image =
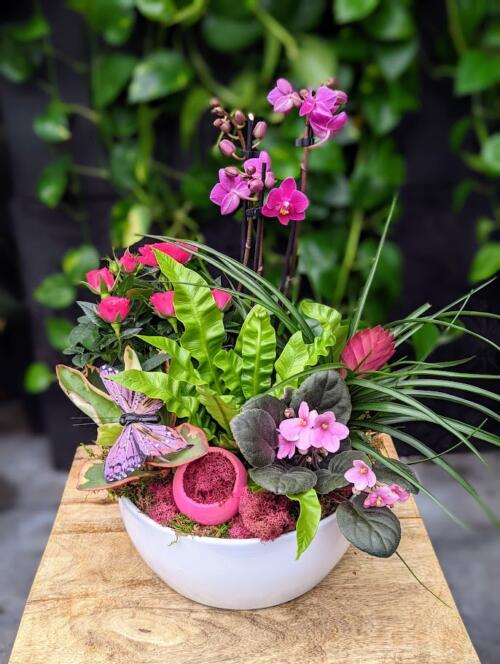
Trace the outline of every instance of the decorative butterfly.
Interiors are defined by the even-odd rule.
[[[172,453],[188,447],[187,441],[175,430],[159,423],[160,419],[158,412],[163,405],[163,401],[156,399],[152,399],[141,393],[132,391],[109,379],[109,376],[117,374],[117,370],[106,365],[100,368],[99,375],[107,391],[122,412],[119,422],[124,428],[117,440],[111,448],[105,460],[104,476],[107,481],[113,481],[122,479],[141,466],[148,456],[155,456]]]

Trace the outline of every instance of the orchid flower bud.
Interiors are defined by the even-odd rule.
[[[220,151],[224,156],[229,157],[234,153],[236,148],[233,142],[227,139],[224,139],[220,141],[219,146]]]
[[[246,117],[245,116],[241,110],[237,110],[234,112],[233,119],[235,124],[238,128],[242,128],[244,125],[246,121]]]
[[[259,179],[253,179],[248,183],[249,189],[250,189],[252,193],[256,193],[261,192],[264,186],[261,180]]]
[[[264,121],[259,121],[255,126],[253,132],[253,137],[259,140],[264,138],[267,132],[267,123]]]
[[[256,170],[256,169],[254,166],[250,165],[248,166],[246,166],[245,170],[248,175],[252,176],[255,174]]]
[[[230,125],[227,121],[223,121],[220,127],[221,132],[228,134],[231,130],[231,126]]]
[[[224,170],[226,174],[230,177],[237,177],[240,173],[238,169],[234,166],[229,166],[224,169]]]
[[[215,97],[214,97],[210,99],[209,104],[212,108],[218,107],[221,106],[221,103],[219,99]]]
[[[220,129],[221,125],[223,124],[223,120],[221,118],[217,118],[213,123],[213,126],[219,129]]]

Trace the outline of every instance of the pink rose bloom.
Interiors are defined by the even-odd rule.
[[[282,225],[287,225],[291,221],[302,221],[305,217],[305,211],[309,205],[308,197],[302,192],[297,190],[296,184],[294,179],[290,177],[284,180],[278,187],[271,190],[262,209],[262,214],[267,217],[277,217],[279,221]]]
[[[268,94],[267,99],[273,107],[274,112],[287,113],[294,107],[300,107],[302,103],[302,100],[298,92],[294,90],[290,82],[285,79],[281,78],[277,80],[276,85]]]
[[[157,292],[151,295],[149,300],[156,314],[161,317],[175,317],[174,298],[174,290],[163,292]]]
[[[295,445],[299,450],[306,451],[311,445],[310,439],[311,433],[311,428],[318,414],[316,410],[310,411],[307,403],[304,401],[299,405],[298,417],[294,418],[289,418],[282,421],[279,426],[279,432],[286,441],[295,443]]]
[[[369,494],[362,505],[366,508],[375,507],[393,507],[399,500],[398,494],[392,490],[389,486],[381,486]]]
[[[409,499],[410,495],[410,493],[397,484],[393,484],[389,487],[398,497],[399,502],[405,502]]]
[[[137,261],[134,255],[128,250],[127,250],[120,259],[119,263],[123,270],[128,273],[133,272],[137,264]]]
[[[271,188],[275,183],[276,179],[272,171],[271,159],[269,155],[266,151],[262,151],[257,158],[252,158],[245,161],[243,167],[250,179],[248,183],[251,190],[255,189],[257,191],[262,189],[262,165],[266,164],[266,171],[264,184],[267,189]]]
[[[368,328],[358,332],[348,341],[341,354],[340,361],[349,369],[358,373],[377,370],[386,364],[395,352],[394,338],[392,334],[384,329],[380,325],[373,328]],[[345,376],[347,371],[341,370],[341,375]]]
[[[246,181],[239,175],[235,176],[231,176],[226,173],[225,169],[219,169],[219,182],[213,188],[210,194],[210,200],[221,208],[221,215],[227,215],[232,213],[239,207],[241,199],[247,199],[251,197],[252,193]]]
[[[104,320],[109,323],[113,323],[122,322],[127,316],[130,310],[130,301],[125,297],[109,296],[102,300],[97,307],[97,314]]]
[[[138,262],[146,266],[157,267],[158,263],[155,255],[153,249],[160,251],[168,255],[176,261],[182,264],[187,263],[192,257],[192,251],[197,251],[197,248],[181,241],[173,243],[169,242],[154,243],[141,246],[138,250],[140,255],[137,259]],[[187,247],[190,251],[187,251],[181,247]]]
[[[89,289],[98,294],[103,290],[107,292],[111,291],[115,285],[115,280],[112,274],[108,268],[103,268],[90,271],[86,273],[86,278]]]
[[[217,289],[212,289],[212,294],[216,305],[221,311],[225,311],[229,306],[232,299],[232,295],[228,292]]]
[[[280,459],[287,458],[291,458],[294,456],[296,448],[295,442],[286,440],[281,434],[279,434],[278,441],[278,447],[277,458]]]
[[[311,437],[311,446],[318,448],[323,448],[332,453],[338,452],[340,446],[340,441],[348,437],[349,433],[348,427],[341,423],[336,421],[335,413],[328,411],[317,416],[312,424]]]
[[[375,486],[377,480],[374,472],[366,463],[361,460],[353,460],[353,467],[348,470],[344,475],[345,479],[349,482],[353,484],[356,491],[364,491],[366,488]]]

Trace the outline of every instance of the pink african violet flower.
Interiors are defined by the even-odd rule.
[[[346,480],[354,485],[355,490],[362,491],[369,487],[373,487],[376,483],[376,476],[372,469],[364,462],[360,460],[353,460],[353,467],[348,470],[344,475]]]
[[[229,306],[232,299],[232,295],[226,291],[224,291],[217,289],[212,289],[212,294],[216,305],[221,311],[225,311]]]
[[[109,323],[113,323],[122,322],[127,316],[130,310],[130,301],[126,297],[109,296],[102,300],[97,307],[97,314],[104,320]]]
[[[212,189],[210,195],[210,200],[221,208],[221,215],[227,215],[232,213],[239,207],[241,199],[248,199],[252,193],[248,186],[247,182],[240,176],[232,176],[228,175],[225,169],[219,169],[219,182]]]
[[[349,369],[358,373],[379,370],[391,358],[395,351],[394,338],[392,334],[384,329],[379,325],[373,328],[368,328],[358,332],[348,341],[342,352],[340,359],[343,364]],[[341,370],[341,375],[345,376],[347,371]]]
[[[340,441],[348,437],[349,433],[348,427],[341,423],[336,421],[335,413],[328,411],[317,416],[312,424],[311,437],[310,436],[311,446],[318,448],[323,448],[332,453],[337,452],[340,446]]]
[[[280,459],[287,458],[291,458],[294,456],[296,448],[295,442],[286,440],[280,433],[278,439],[278,447],[277,458]]]
[[[387,506],[392,507],[399,501],[399,497],[397,493],[392,490],[389,486],[380,486],[369,494],[362,505],[366,508],[375,507],[383,507]]]
[[[294,90],[290,82],[285,79],[281,78],[276,81],[276,86],[268,94],[267,99],[273,107],[274,112],[287,113],[294,107],[300,107],[302,100],[298,92]]]
[[[277,217],[279,221],[282,225],[287,225],[291,221],[302,221],[305,217],[305,211],[309,205],[308,197],[302,192],[297,190],[295,180],[290,177],[284,180],[278,187],[271,190],[262,209],[262,214],[267,217]]]
[[[250,178],[248,183],[251,190],[260,191],[262,188],[262,165],[266,164],[266,171],[264,183],[266,188],[271,188],[275,183],[276,179],[272,171],[271,159],[269,155],[266,151],[262,151],[257,158],[250,158],[244,162],[243,167],[246,173]]]
[[[116,281],[108,268],[103,268],[90,271],[86,273],[86,279],[89,287],[93,292],[99,294],[103,288],[107,292],[112,290]]]
[[[310,446],[311,427],[318,415],[316,410],[310,411],[307,403],[303,400],[299,406],[298,417],[294,418],[289,418],[282,421],[279,426],[279,433],[284,437],[286,441],[295,443],[295,445],[299,450],[306,451]]]
[[[149,300],[155,311],[155,313],[161,317],[171,317],[175,316],[174,299],[174,290],[163,292],[156,292],[150,296]]]
[[[138,262],[146,266],[154,267],[158,267],[158,262],[153,250],[153,248],[169,256],[179,263],[184,264],[190,260],[193,252],[197,251],[197,248],[184,242],[179,241],[174,243],[168,242],[154,243],[141,246],[138,250],[140,255],[137,259]],[[187,247],[190,251],[187,251],[181,247]]]
[[[398,497],[399,502],[405,502],[409,499],[410,495],[410,493],[397,484],[392,484],[391,483],[390,488]]]
[[[128,273],[133,272],[137,264],[136,257],[127,250],[120,259],[119,262],[124,271]]]

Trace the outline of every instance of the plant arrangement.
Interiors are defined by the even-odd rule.
[[[298,559],[312,543],[322,520],[335,516],[340,531],[349,542],[368,554],[387,558],[397,551],[402,531],[393,507],[421,490],[456,520],[460,520],[420,482],[411,465],[385,457],[377,435],[387,434],[412,446],[425,460],[436,464],[471,495],[498,526],[500,522],[478,493],[445,458],[449,450],[438,455],[404,428],[407,423],[426,420],[457,439],[452,449],[463,446],[481,459],[475,440],[500,445],[500,440],[483,428],[445,417],[429,406],[428,399],[453,401],[498,421],[495,411],[457,393],[478,394],[498,402],[498,396],[469,384],[461,361],[438,364],[410,358],[396,351],[425,325],[432,324],[445,336],[455,332],[480,336],[461,323],[461,316],[495,316],[465,309],[474,291],[436,312],[426,303],[403,319],[383,325],[366,326],[364,312],[394,209],[393,202],[365,284],[352,315],[345,319],[338,310],[310,299],[292,299],[300,227],[307,225],[309,157],[331,141],[347,122],[347,96],[330,81],[315,89],[296,90],[286,79],[278,79],[267,99],[281,113],[296,113],[303,125],[295,147],[302,152],[300,183],[289,177],[279,182],[274,174],[272,154],[259,148],[266,135],[266,123],[240,111],[227,111],[217,99],[212,103],[218,148],[231,162],[219,172],[209,197],[223,216],[240,215],[241,236],[240,261],[196,241],[181,242],[169,237],[153,237],[154,241],[109,259],[106,267],[88,272],[87,285],[98,301],[80,303],[83,313],[71,335],[74,367],[58,366],[59,384],[71,400],[98,425],[97,446],[82,473],[81,490],[106,490],[131,500],[154,521],[181,534],[269,541],[295,530]],[[280,289],[264,277],[264,232],[271,223],[286,226],[289,235]],[[498,348],[490,339],[479,337],[486,343]]]

